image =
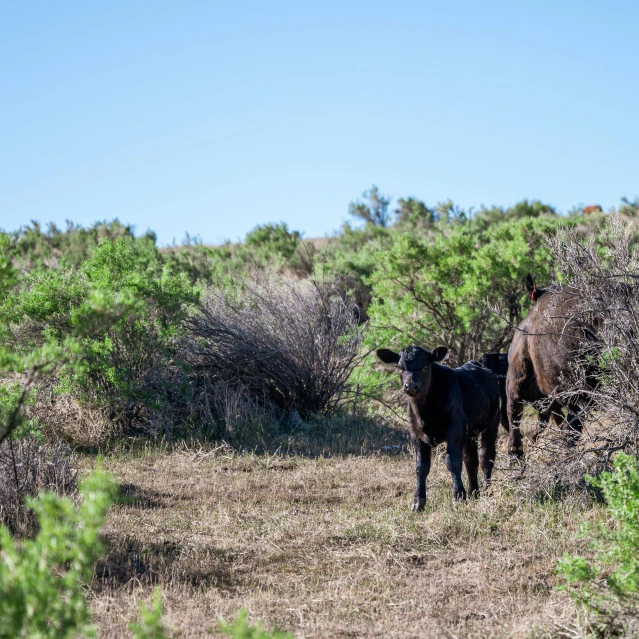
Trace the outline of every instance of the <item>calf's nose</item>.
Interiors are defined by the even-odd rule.
[[[404,388],[405,392],[412,392],[417,391],[418,387],[418,385],[414,382],[407,382],[409,383],[405,383]]]

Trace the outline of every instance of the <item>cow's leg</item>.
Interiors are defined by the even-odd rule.
[[[507,410],[508,421],[510,426],[508,451],[510,455],[522,458],[524,453],[521,432],[521,423],[524,405],[524,399],[530,400],[536,393],[535,373],[530,359],[525,352],[518,357],[511,358],[509,350],[509,366],[506,378]]]
[[[578,440],[583,428],[582,411],[578,405],[574,404],[569,404],[568,408],[569,412],[566,421],[569,432],[569,436],[572,443],[574,443]]]
[[[484,486],[487,487],[490,483],[496,455],[497,426],[493,429],[486,429],[480,436],[480,443],[479,454],[480,464],[483,472],[484,480]]]
[[[556,427],[560,427],[564,419],[563,411],[562,409],[562,405],[557,402],[553,402],[550,408],[551,416],[550,414],[550,419]]]
[[[479,467],[477,445],[475,441],[471,439],[466,439],[464,446],[464,463],[468,477],[469,485],[469,492],[471,497],[479,497],[478,474],[478,465]]]
[[[414,437],[416,452],[416,487],[414,497],[414,501],[412,509],[416,511],[420,511],[424,509],[426,501],[426,479],[430,471],[431,457],[431,446]]]
[[[520,428],[523,411],[523,402],[518,396],[513,393],[508,393],[507,408],[508,419],[510,427],[508,449],[509,454],[516,456],[519,458],[523,457],[524,452]]]
[[[508,418],[507,405],[507,397],[506,393],[505,380],[500,380],[499,384],[500,406],[500,421],[504,429],[508,432],[510,431]]]
[[[551,419],[555,425],[559,426],[563,421],[561,405],[556,402],[552,402],[549,408],[545,411],[539,411],[539,420],[537,429],[531,436],[532,441],[535,442],[547,426]]]
[[[446,465],[452,476],[453,488],[453,495],[456,500],[466,500],[466,491],[463,485],[462,478],[462,459],[463,443],[459,438],[454,440],[449,440],[447,444],[447,451],[445,459]]]
[[[538,438],[541,434],[546,428],[548,424],[549,420],[551,416],[551,411],[550,409],[546,411],[539,411],[539,417],[537,427],[535,431],[531,435],[531,439],[533,443],[537,441]]]

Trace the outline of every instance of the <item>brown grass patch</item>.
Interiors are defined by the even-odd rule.
[[[572,539],[582,522],[600,517],[600,508],[575,501],[529,501],[498,480],[489,492],[476,501],[453,505],[449,477],[439,454],[429,478],[428,504],[424,513],[411,513],[414,467],[412,457],[404,453],[310,459],[296,456],[238,454],[225,447],[213,451],[197,450],[145,454],[136,458],[112,458],[106,463],[122,482],[120,503],[112,509],[105,534],[109,543],[108,557],[97,567],[91,590],[101,637],[127,637],[126,623],[135,617],[140,599],[149,600],[154,584],[163,587],[166,623],[185,638],[208,636],[218,616],[231,617],[244,606],[252,617],[294,632],[297,637],[501,637],[580,636],[574,609],[567,597],[555,591],[554,563],[566,552],[582,552],[584,542]]]
[[[84,406],[75,398],[70,395],[54,393],[52,382],[37,390],[33,402],[26,407],[26,413],[28,417],[38,419],[40,423],[46,426],[48,433],[52,439],[60,439],[70,442],[75,446],[90,448],[96,448],[117,434],[119,429],[109,418],[105,409],[95,408]]]

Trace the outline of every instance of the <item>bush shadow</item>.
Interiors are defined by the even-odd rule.
[[[110,589],[120,589],[139,585],[180,584],[196,587],[216,588],[229,591],[240,585],[241,577],[236,570],[231,570],[236,559],[232,553],[207,545],[190,547],[173,540],[147,541],[111,535],[104,537],[108,549],[105,557],[96,564],[91,585],[92,589],[97,592]]]
[[[345,414],[334,416],[314,416],[304,420],[299,417],[286,421],[265,419],[247,421],[228,428],[222,440],[237,452],[249,451],[258,454],[274,454],[315,458],[320,457],[385,455],[400,454],[409,451],[410,439],[408,430],[382,420]],[[185,437],[197,441],[207,441],[207,437],[200,432],[196,431]]]

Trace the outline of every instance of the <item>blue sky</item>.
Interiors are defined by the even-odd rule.
[[[186,231],[210,243],[241,238],[258,223],[282,221],[312,237],[335,231],[347,217],[348,204],[373,183],[394,197],[415,195],[430,205],[450,197],[461,206],[508,205],[524,198],[539,198],[565,211],[577,203],[617,206],[620,196],[639,196],[639,52],[636,37],[639,26],[639,3],[629,1],[553,1],[289,2],[11,2],[0,2],[0,229],[13,230],[33,219],[63,225],[65,218],[85,224],[116,217],[141,231],[154,228],[162,245],[182,240]]]

